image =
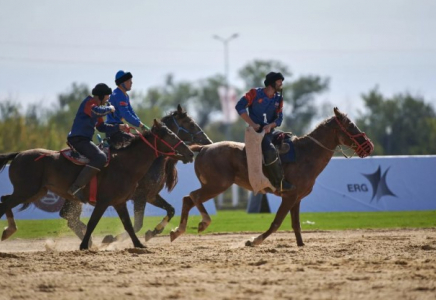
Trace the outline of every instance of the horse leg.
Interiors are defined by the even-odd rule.
[[[189,213],[189,212],[194,205],[194,204],[190,196],[186,196],[183,198],[183,202],[181,214],[181,219],[178,227],[177,227],[173,230],[170,233],[170,239],[172,243],[177,237],[178,237],[183,234],[186,230]]]
[[[80,250],[85,250],[89,249],[89,244],[91,237],[92,233],[106,210],[108,206],[109,205],[105,202],[97,200],[97,203],[92,213],[89,221],[86,227],[86,231],[84,236],[80,245]]]
[[[212,190],[210,186],[202,186],[201,188],[190,193],[190,196],[186,196],[183,198],[183,202],[181,218],[179,226],[175,230],[171,231],[170,236],[172,241],[185,232],[190,209],[195,205],[201,214],[202,216],[202,221],[199,223],[198,232],[204,231],[208,227],[211,222],[210,217],[204,207],[203,202],[215,197],[231,186],[232,182],[223,184],[222,182],[220,186],[216,186]]]
[[[124,228],[128,233],[131,238],[132,241],[135,248],[145,248],[145,246],[140,242],[135,233],[134,230],[128,211],[127,207],[126,202],[124,202],[115,206],[114,206],[124,226]]]
[[[134,207],[134,233],[139,232],[143,225],[144,212],[145,210],[146,201],[141,198],[135,198],[133,199]],[[111,235],[106,235],[103,240],[102,243],[109,244],[116,241],[122,241],[126,240],[129,236],[129,232],[125,231],[115,236]]]
[[[270,226],[268,230],[251,241],[247,241],[245,245],[248,246],[254,246],[259,245],[270,235],[278,230],[287,214],[290,210],[291,206],[291,202],[289,201],[285,201],[283,198],[280,206],[273,221]]]
[[[7,239],[14,234],[17,230],[18,229],[15,222],[13,213],[11,209],[7,209],[5,212],[7,218],[8,224],[8,226],[4,228],[1,239],[1,241],[3,241]]]
[[[175,210],[173,206],[171,205],[164,199],[158,194],[157,193],[155,200],[155,201],[149,203],[157,207],[161,208],[166,210],[167,214],[158,225],[157,224],[153,231],[148,230],[145,235],[145,240],[147,241],[154,237],[158,234],[162,233],[165,227],[169,222],[175,214]]]
[[[292,207],[290,212],[291,218],[292,227],[296,238],[297,244],[299,246],[303,246],[305,245],[303,241],[301,233],[300,218],[300,201],[297,203]]]
[[[221,186],[216,186],[212,188],[211,186],[204,186],[201,188],[190,193],[190,197],[199,211],[202,217],[202,219],[198,226],[198,233],[203,231],[211,224],[211,219],[203,204],[206,201],[217,196],[231,186],[232,182],[221,183]]]
[[[18,229],[15,222],[13,213],[11,208],[15,207],[21,203],[27,202],[31,202],[35,201],[39,199],[47,193],[47,189],[43,188],[35,194],[30,196],[27,194],[18,195],[14,192],[13,194],[9,195],[5,195],[1,197],[0,210],[0,219],[5,213],[7,218],[8,224],[4,229],[1,240],[5,240],[14,234]],[[15,201],[18,199],[25,199],[25,201]]]
[[[73,231],[80,240],[84,240],[83,239],[86,229],[86,225],[80,221],[80,216],[82,209],[82,204],[76,201],[65,200],[64,204],[61,209],[59,213],[60,217],[66,220],[69,228]]]

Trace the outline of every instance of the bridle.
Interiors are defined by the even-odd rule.
[[[177,154],[176,148],[184,142],[181,140],[173,146],[172,146],[162,139],[155,134],[150,130],[149,133],[153,135],[154,137],[154,145],[149,142],[136,128],[134,128],[135,130],[143,141],[155,151],[155,154],[156,158],[160,155],[158,154],[169,156],[176,156]],[[159,140],[172,150],[172,152],[163,152],[157,149],[157,141]]]
[[[354,135],[350,134],[336,116],[335,119],[341,129],[353,142],[355,146],[356,147],[352,147],[352,148],[357,155],[362,158],[366,157],[371,154],[374,149],[374,145],[364,132],[359,133]],[[360,138],[358,137],[363,137],[366,141],[361,144],[357,142],[356,138]]]
[[[364,132],[357,134],[353,135],[349,133],[336,116],[335,118],[336,121],[343,133],[345,133],[352,141],[354,145],[350,147],[359,157],[364,158],[371,154],[374,148],[374,145]],[[339,152],[334,149],[330,149],[326,147],[316,139],[310,136],[307,137],[309,138],[321,147],[329,151],[334,152]],[[343,156],[350,159],[353,155],[350,156],[346,155],[341,146],[339,146],[340,151],[343,155]],[[362,144],[358,143],[356,139],[362,137],[366,140]]]
[[[191,141],[189,142],[193,142],[194,140],[194,136],[200,134],[204,132],[201,130],[200,130],[197,132],[193,133],[183,127],[179,125],[176,119],[173,114],[172,118],[177,128],[177,132],[175,132],[176,136],[181,131],[186,133],[190,135],[191,137]],[[186,144],[186,141],[185,142]]]

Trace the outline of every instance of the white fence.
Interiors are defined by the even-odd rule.
[[[333,158],[317,179],[311,194],[304,198],[301,204],[301,211],[306,212],[374,211],[432,210],[436,210],[436,156],[400,156],[390,157],[353,158],[349,159],[341,158]],[[179,181],[175,189],[169,194],[165,189],[160,195],[176,208],[176,215],[180,215],[183,197],[200,186],[192,164],[184,165],[178,162]],[[27,209],[21,212],[14,210],[17,219],[34,219],[57,218],[64,199],[50,193]],[[8,176],[7,167],[0,175],[0,195],[12,193],[12,188]],[[280,204],[281,198],[268,193],[268,201],[271,212],[276,212]],[[145,215],[149,216],[164,215],[164,211],[147,204]],[[216,214],[216,209],[213,199],[203,203],[210,214]],[[82,216],[90,216],[93,207],[85,204]],[[111,206],[104,216],[118,216]],[[132,201],[128,201],[128,207],[131,214],[133,205]],[[198,209],[192,208],[192,214],[198,214]]]
[[[302,200],[300,208],[303,212],[390,211],[436,210],[436,156],[378,156],[380,157],[358,158],[333,158],[317,179],[311,194]],[[281,198],[268,194],[268,202],[272,213],[276,212],[280,204]]]

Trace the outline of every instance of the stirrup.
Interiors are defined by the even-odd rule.
[[[72,196],[77,200],[78,200],[83,203],[87,203],[87,199],[86,201],[84,193],[83,191],[83,188],[76,189],[74,192],[73,188],[70,188],[67,192],[68,194]]]
[[[286,192],[295,190],[296,186],[291,183],[290,183],[283,179],[280,184],[280,186],[278,190],[280,191],[278,192]]]

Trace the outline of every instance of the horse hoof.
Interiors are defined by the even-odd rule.
[[[171,231],[170,234],[170,241],[173,242],[179,235],[177,232],[173,231]]]
[[[202,232],[207,229],[207,228],[209,224],[208,224],[205,222],[200,222],[198,226],[198,232]]]
[[[253,245],[252,240],[251,242],[250,240],[246,242],[245,245],[245,246],[250,247],[254,247],[254,243]]]
[[[17,231],[17,229],[15,228],[5,228],[2,234],[1,241],[3,241],[7,239]]]
[[[116,241],[115,237],[112,235],[108,235],[104,237],[102,241],[103,244],[109,244],[114,242],[115,241]]]
[[[146,242],[153,238],[155,235],[151,230],[148,230],[145,235],[145,240]]]
[[[245,244],[245,246],[254,247],[262,243],[260,242],[259,241],[259,240],[255,238],[251,238],[253,239],[247,241]]]
[[[306,245],[303,243],[297,243],[297,246],[301,247]]]

